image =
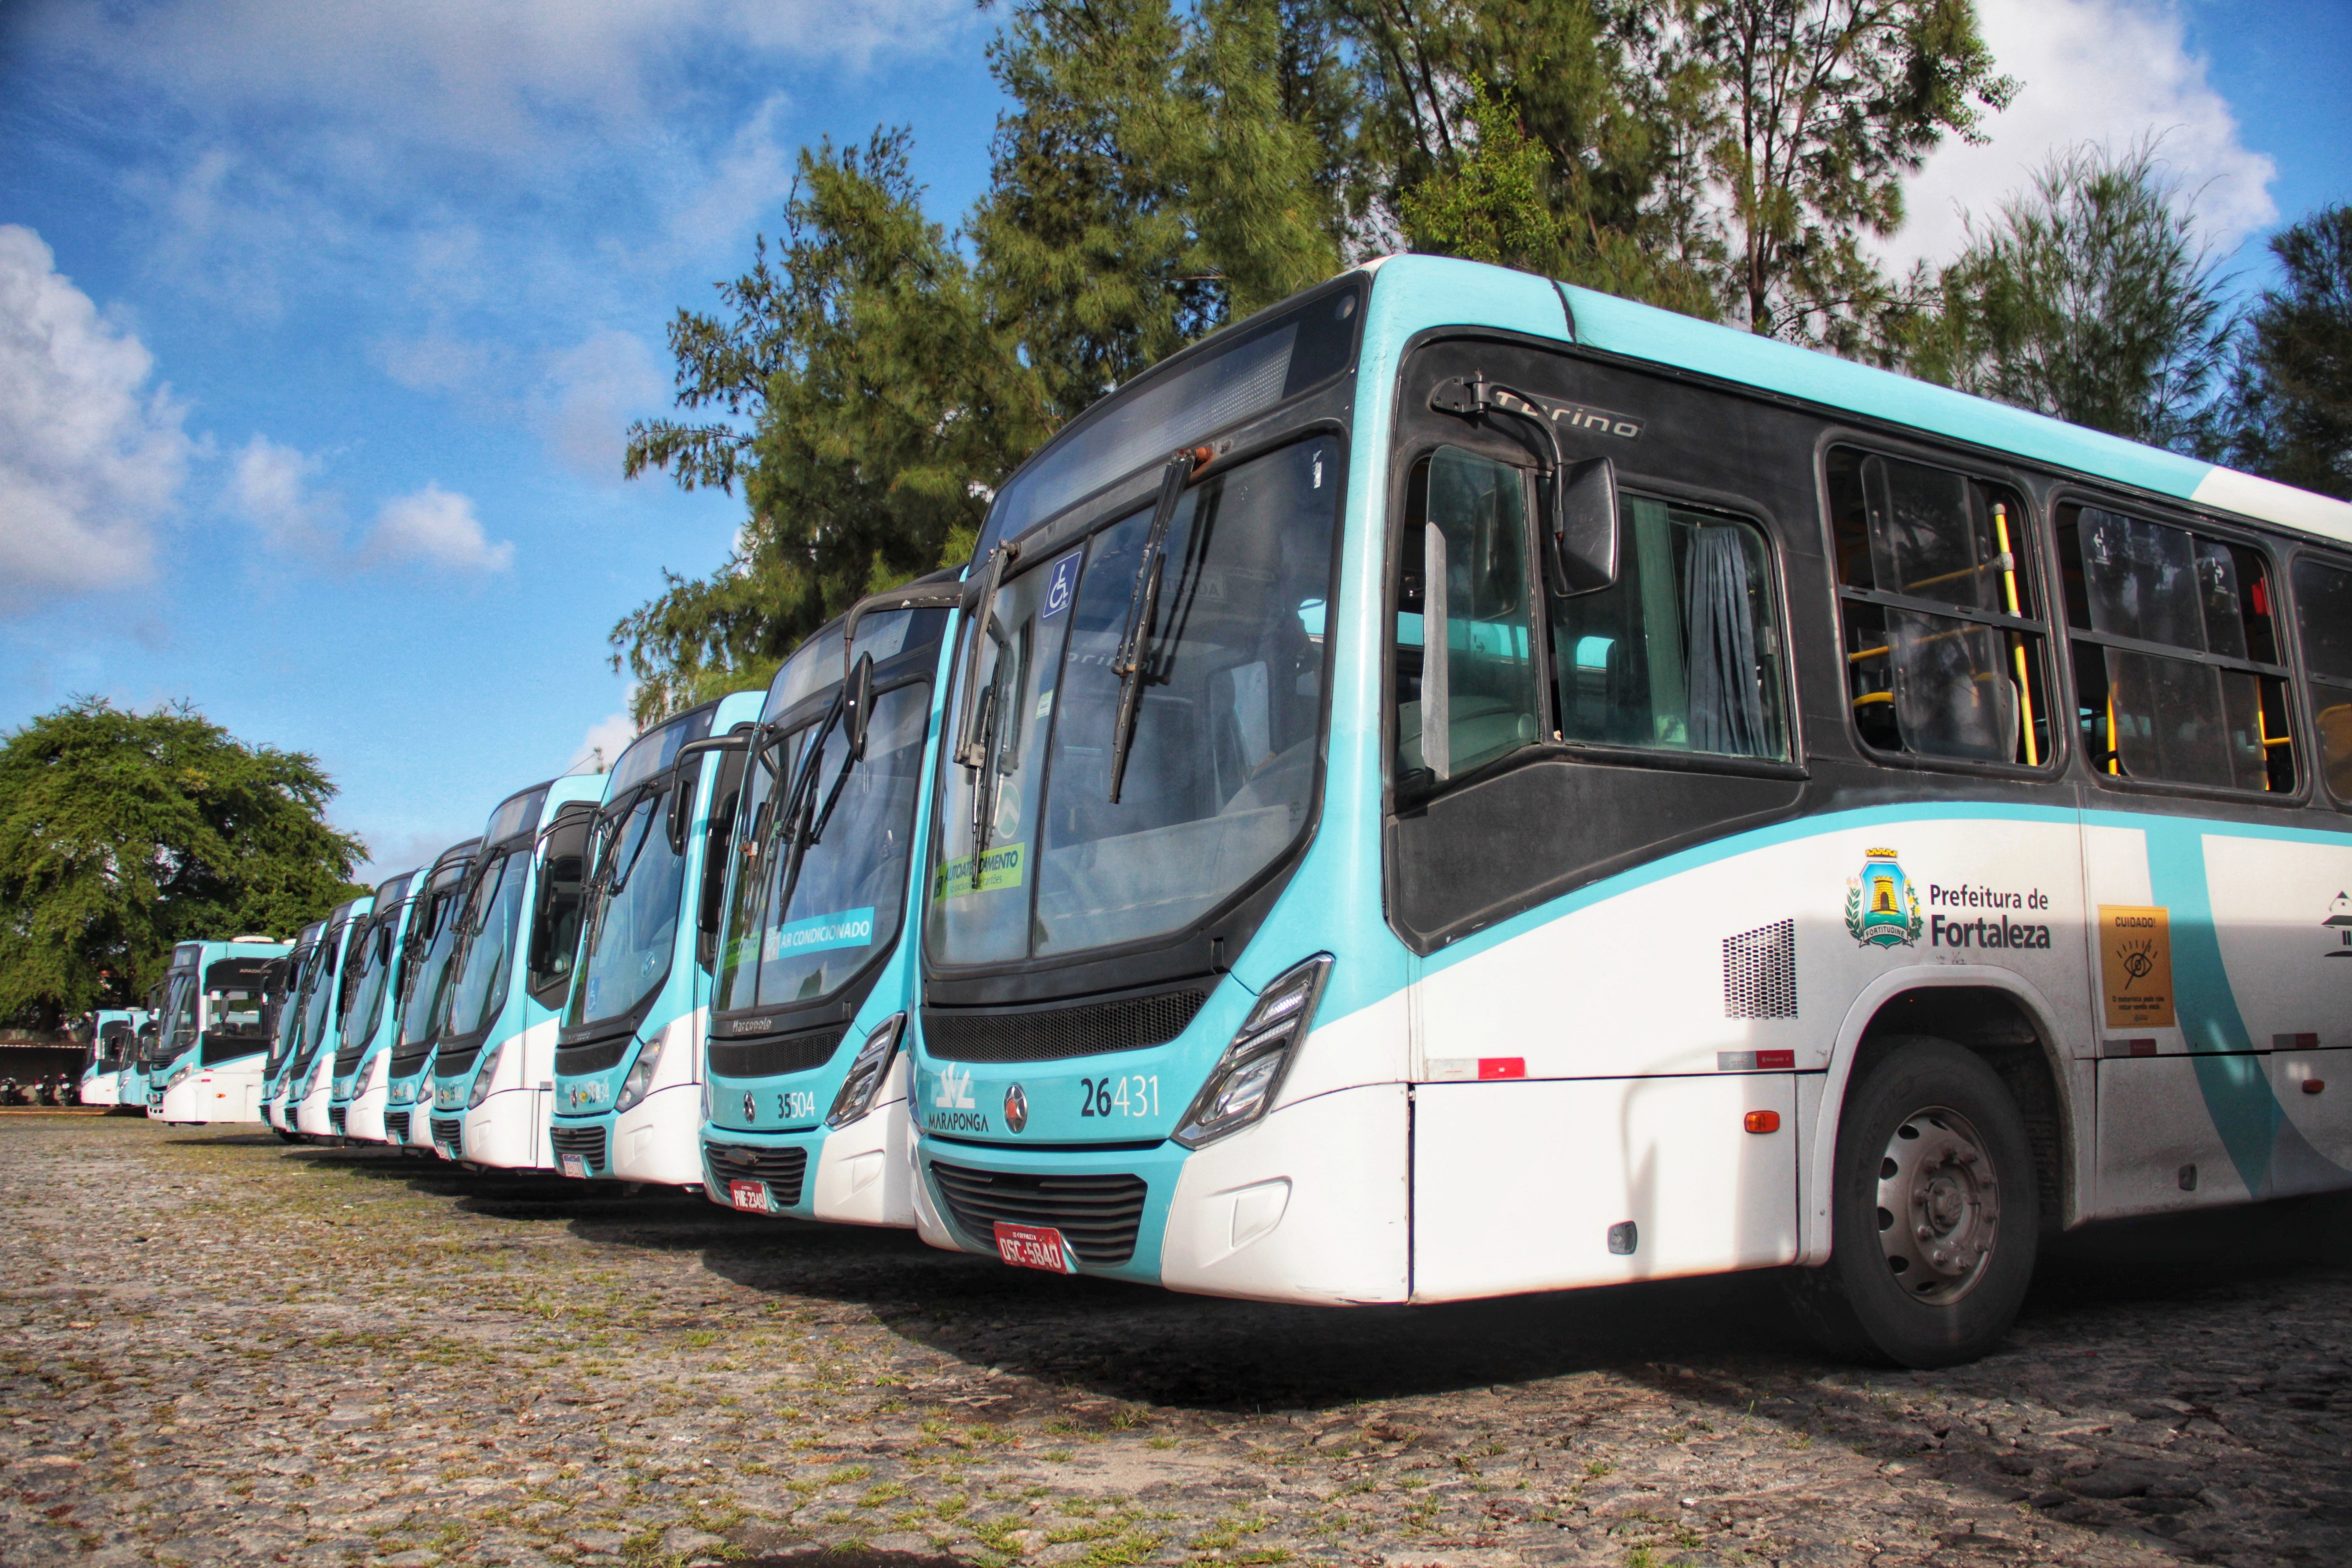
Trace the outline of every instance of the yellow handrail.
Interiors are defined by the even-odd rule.
[[[2022,723],[2021,730],[2028,765],[2038,766],[2038,748],[2035,733],[2035,721],[2025,647],[2021,636],[2012,632],[2010,636],[2016,674]],[[2013,616],[2021,616],[2005,504],[1996,501],[1991,508],[1997,543],[2003,561],[2002,577],[2007,612]]]

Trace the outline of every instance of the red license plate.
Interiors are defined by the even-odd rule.
[[[1066,1274],[1076,1271],[1061,1233],[1056,1228],[996,1222],[992,1230],[1001,1259],[1009,1265]]]
[[[732,1180],[729,1186],[730,1200],[734,1207],[740,1210],[762,1214],[771,1213],[771,1205],[767,1186],[761,1182],[746,1180]]]

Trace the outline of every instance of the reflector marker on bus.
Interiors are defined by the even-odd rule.
[[[1525,1079],[1527,1074],[1524,1057],[1505,1058],[1431,1058],[1427,1064],[1429,1079],[1438,1081]]]
[[[2130,1038],[2106,1038],[2102,1041],[2102,1054],[2107,1058],[2152,1057],[2158,1055],[2158,1042],[2154,1037],[2134,1037]]]
[[[2325,1080],[2315,1079],[2305,1079],[2301,1085],[2302,1092],[2306,1095],[2317,1095],[2323,1092],[2326,1087]]]
[[[2298,1033],[2278,1033],[2273,1035],[2273,1049],[2281,1051],[2294,1050],[2315,1050],[2319,1048],[2319,1035],[2312,1032]]]
[[[1793,1070],[1796,1065],[1794,1049],[1752,1051],[1720,1051],[1717,1053],[1717,1068],[1721,1071],[1758,1071]]]
[[[1753,1134],[1766,1134],[1777,1132],[1780,1126],[1780,1117],[1777,1111],[1769,1110],[1748,1110],[1744,1117],[1745,1131]]]

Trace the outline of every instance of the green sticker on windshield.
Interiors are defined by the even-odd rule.
[[[937,870],[933,894],[935,900],[949,900],[970,894],[1021,886],[1025,869],[1025,845],[1017,843],[992,847],[980,858],[979,877],[975,882],[973,857],[961,857],[946,862]]]

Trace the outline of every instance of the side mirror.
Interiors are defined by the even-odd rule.
[[[680,768],[668,793],[665,834],[673,855],[682,855],[685,851],[690,806],[698,771]]]
[[[844,695],[846,761],[853,763],[863,759],[873,697],[874,662],[871,653],[860,655],[848,678]]]
[[[1555,486],[1553,529],[1549,551],[1555,591],[1566,596],[1589,593],[1611,586],[1618,576],[1618,498],[1612,459],[1603,457],[1580,461],[1563,468]]]

